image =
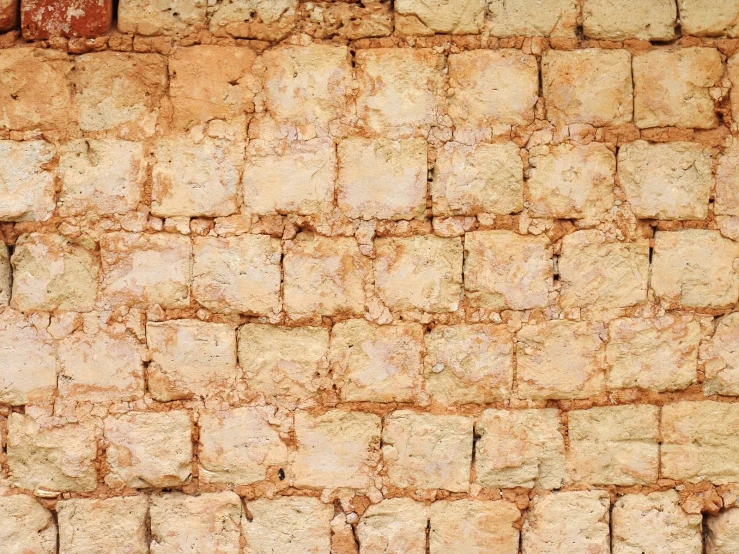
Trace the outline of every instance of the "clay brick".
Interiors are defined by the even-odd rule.
[[[564,237],[560,256],[558,261],[560,284],[560,305],[566,309],[574,307],[620,308],[644,303],[647,299],[647,291],[649,271],[649,240],[645,239],[629,242],[609,242],[604,232],[594,230],[575,232]]]
[[[537,0],[487,0],[487,21],[486,28],[492,36],[503,37],[526,36],[546,36],[574,38],[576,34],[577,22],[580,11],[578,0],[550,0],[544,4]]]
[[[604,357],[605,327],[599,323],[554,320],[539,324],[525,325],[517,335],[517,377],[519,397],[534,399],[571,399],[586,398],[599,394],[602,390],[605,380],[604,369]]]
[[[575,219],[602,219],[613,206],[615,199],[613,190],[616,170],[616,158],[613,152],[603,144],[595,142],[587,145],[562,144],[550,147],[530,157],[527,184],[528,207],[532,215],[536,217]]]
[[[3,546],[5,554],[57,554],[56,541],[57,529],[51,513],[33,498],[19,494],[0,497],[0,542]]]
[[[121,0],[118,5],[117,20],[118,30],[124,33],[147,36],[170,35],[186,35],[203,29],[207,26],[206,13],[207,2],[203,0]]]
[[[18,24],[18,17],[20,0],[0,0],[0,32],[4,33],[15,29]]]
[[[407,410],[400,410],[392,413],[385,418],[382,436],[382,451],[389,481],[392,485],[403,488],[422,489],[441,489],[453,492],[464,492],[469,489],[471,460],[473,447],[473,421],[465,416],[420,414]]]
[[[493,551],[502,554],[517,554],[519,545],[519,532],[518,521],[521,515],[513,503],[502,501],[457,500],[435,502],[429,509],[430,515],[429,554],[482,554]]]
[[[385,37],[392,34],[394,14],[391,3],[385,0],[368,0],[361,3],[333,2],[315,2],[300,4],[307,19],[302,21],[302,29],[313,37],[326,39],[337,37],[344,37],[351,40],[374,37]]]
[[[467,298],[471,306],[498,310],[509,309],[520,310],[545,306],[548,302],[548,297],[553,285],[553,273],[552,250],[547,237],[522,236],[510,231],[497,230],[472,232],[465,235],[464,284]]]
[[[731,508],[719,514],[709,516],[706,520],[706,554],[731,554],[739,548],[739,508]]]
[[[364,489],[373,482],[374,467],[378,461],[378,449],[380,444],[381,422],[380,418],[374,414],[336,410],[329,410],[323,415],[313,416],[303,411],[296,411],[295,416],[295,434],[297,442],[297,450],[292,466],[294,476],[294,485],[321,488],[353,488]]]
[[[739,396],[739,313],[732,313],[724,316],[718,320],[715,332],[708,341],[704,342],[701,346],[700,356],[705,363],[704,395],[710,395],[717,394],[735,396]]]
[[[479,33],[483,25],[485,0],[459,0],[426,2],[422,0],[398,0],[394,6],[396,35],[432,35],[436,33],[459,35]]]
[[[739,58],[736,54],[728,58],[727,65],[727,72],[726,72],[732,86],[730,93],[730,100],[732,129],[736,129],[739,123],[739,86],[736,85],[739,84]]]
[[[474,428],[479,438],[476,443],[476,467],[477,483],[490,488],[538,487],[548,489],[561,488],[565,473],[565,450],[564,439],[559,429],[560,423],[559,410],[549,408],[545,409],[511,410],[486,410]]]
[[[718,157],[718,164],[716,170],[714,213],[719,216],[724,215],[735,216],[739,216],[739,190],[735,184],[739,178],[739,144],[732,141],[729,147],[724,150]],[[739,113],[736,109],[733,113]]]
[[[48,220],[55,206],[54,197],[54,181],[52,172],[48,170],[48,164],[55,155],[55,148],[43,141],[18,142],[7,140],[0,140],[0,221],[43,221]]]
[[[400,402],[411,401],[419,388],[422,366],[423,342],[423,329],[419,324],[411,323],[378,326],[361,319],[353,319],[338,323],[333,327],[331,337],[331,357],[333,372],[337,379],[341,397],[344,401]]]
[[[426,507],[422,504],[406,498],[394,498],[384,500],[378,504],[371,505],[365,512],[356,527],[356,534],[360,550],[364,554],[384,554],[388,553],[421,554],[426,554],[426,532],[428,519]]]
[[[633,60],[634,97],[635,124],[640,128],[667,126],[704,129],[716,127],[718,121],[709,89],[720,81],[724,72],[721,58],[718,50],[710,48],[684,48],[679,50],[655,50],[636,55]]]
[[[331,550],[331,538],[330,523],[334,513],[332,504],[323,504],[317,498],[299,497],[280,497],[273,499],[263,499],[248,503],[247,508],[253,519],[242,524],[246,541],[244,554],[261,554],[269,552],[284,554],[313,554],[326,553]]]
[[[733,38],[739,36],[739,2],[735,0],[727,0],[717,3],[710,0],[677,0],[680,14],[681,28],[683,34],[699,36],[727,36]]]
[[[281,248],[279,240],[263,235],[246,235],[230,237],[195,237],[193,241],[193,273],[192,294],[194,299],[203,306],[213,311],[223,313],[243,313],[257,315],[276,313],[280,310],[281,260]]]
[[[583,50],[565,51],[546,50],[542,58],[542,72],[543,94],[546,101],[548,120],[557,125],[579,123],[590,124],[596,126],[621,125],[631,122],[633,113],[631,65],[631,55],[625,50],[581,49]]]
[[[189,480],[191,473],[192,446],[191,441],[191,424],[189,414],[183,410],[157,413],[133,412],[105,419],[105,439],[107,443],[107,465],[109,471],[105,477],[105,484],[113,488],[129,487],[133,488],[166,487],[180,486]]]
[[[225,0],[216,4],[215,9],[209,19],[210,31],[216,36],[240,38],[250,38],[269,41],[278,41],[285,37],[295,25],[298,0]]]
[[[41,40],[59,36],[70,37],[95,37],[103,35],[109,31],[113,20],[113,0],[21,0],[21,28],[24,39],[29,40]]]
[[[426,354],[424,360],[425,391],[435,400],[445,405],[476,403],[487,403],[508,398],[512,389],[513,367],[513,334],[504,326],[478,324],[472,325],[437,326],[425,335]]]
[[[12,275],[8,248],[4,243],[0,242],[0,306],[7,306],[9,302],[12,284]]]
[[[585,0],[583,6],[583,26],[585,36],[589,38],[608,40],[619,40],[634,39],[658,41],[668,41],[674,39],[677,14],[675,0],[658,0],[647,3],[631,0]]]

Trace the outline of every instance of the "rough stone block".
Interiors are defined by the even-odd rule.
[[[6,554],[57,554],[56,542],[57,529],[50,511],[44,508],[37,500],[25,495],[19,494],[0,497],[0,541]]]
[[[0,221],[43,221],[48,220],[55,206],[53,173],[47,167],[55,154],[55,148],[43,141],[18,142],[7,140],[0,140]],[[0,74],[2,69],[0,60]]]
[[[729,145],[718,157],[718,163],[716,168],[714,214],[718,216],[739,216],[739,188],[735,185],[739,180],[739,142],[732,141]],[[732,104],[737,98],[737,108],[739,108],[739,92],[732,96]],[[735,119],[739,114],[739,109],[732,108]],[[739,78],[735,81],[739,86]],[[737,62],[739,62],[739,57],[736,57]]]
[[[423,504],[406,498],[391,498],[370,506],[362,516],[356,528],[356,533],[360,551],[364,554],[385,554],[393,552],[407,554],[426,554],[426,534],[428,518],[427,509]]]
[[[721,513],[709,516],[706,521],[705,550],[706,554],[731,554],[735,552],[739,549],[739,508],[733,507]]]
[[[354,40],[365,38],[390,36],[393,31],[394,12],[390,3],[384,0],[370,0],[360,3],[334,2],[317,2],[301,5],[307,18],[302,21],[302,29],[313,37],[325,39],[339,37]]]
[[[585,0],[583,6],[583,28],[585,37],[604,40],[620,40],[635,39],[655,41],[669,41],[675,37],[675,28],[677,16],[677,10],[674,0],[657,0],[646,3],[636,0]]]
[[[272,499],[262,499],[248,503],[247,508],[252,517],[251,521],[246,521],[242,524],[246,541],[245,554],[261,554],[269,552],[284,554],[315,554],[331,552],[331,536],[330,523],[334,513],[332,504],[323,504],[317,498],[299,497],[279,497]]]
[[[699,36],[727,36],[734,39],[739,35],[739,0],[725,0],[717,3],[711,0],[678,0],[678,6],[680,14],[681,29],[684,34]]]
[[[572,38],[576,37],[577,22],[580,11],[578,0],[550,0],[544,4],[537,0],[487,0],[487,22],[486,29],[494,36],[500,37],[529,36],[547,36]]]
[[[170,35],[178,36],[185,35],[204,29],[207,25],[206,12],[207,2],[203,0],[121,0],[118,6],[117,19],[118,30],[124,33],[147,36]]]
[[[295,25],[298,0],[225,0],[216,4],[215,9],[209,19],[210,31],[216,36],[221,36],[239,38],[248,38],[269,41],[279,41],[287,35]]]
[[[0,242],[0,306],[7,306],[9,302],[10,298],[12,283],[12,273],[10,264],[8,247],[4,243]]]
[[[437,33],[459,35],[479,33],[483,25],[484,17],[485,0],[434,0],[430,2],[419,0],[399,0],[394,5],[396,33],[400,35],[431,35]]]
[[[503,500],[495,501],[458,500],[454,501],[437,501],[429,507],[430,517],[429,550],[430,554],[483,554],[489,552],[495,552],[501,554],[517,554],[519,545],[519,525],[520,513],[514,504]]]
[[[732,313],[724,316],[717,322],[716,329],[711,338],[701,345],[700,357],[705,363],[704,394],[709,395],[717,394],[735,396],[739,396],[739,313]]]
[[[113,18],[113,0],[22,0],[20,13],[21,29],[24,39],[33,41],[47,39],[51,37],[81,37],[88,38],[103,35],[109,31]]]
[[[4,33],[15,29],[18,24],[18,17],[20,0],[0,0],[0,32]]]

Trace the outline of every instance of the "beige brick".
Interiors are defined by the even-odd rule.
[[[692,308],[725,308],[734,304],[739,297],[739,280],[737,276],[739,265],[736,261],[739,256],[739,244],[722,237],[718,231],[689,229],[672,232],[656,232],[655,239],[651,283],[654,293],[664,305],[680,305]]]
[[[370,272],[370,261],[361,254],[354,238],[334,237],[330,238],[301,233],[294,240],[285,242],[283,249],[283,269],[284,309],[293,316],[305,316],[314,314],[329,315],[361,315],[364,311],[364,284]]]
[[[471,306],[499,310],[508,309],[521,310],[545,306],[548,302],[548,297],[553,285],[553,273],[552,250],[547,237],[522,236],[510,231],[497,230],[472,232],[465,235],[464,284],[467,298]]]
[[[61,235],[32,233],[21,236],[17,241],[11,260],[13,270],[13,281],[11,306],[21,311],[41,310],[45,311],[66,310],[81,312],[92,311],[97,297],[99,274],[99,262],[94,253],[82,246],[75,244]]]
[[[66,424],[56,423],[52,418],[42,415],[36,416],[14,412],[8,417],[7,461],[13,487],[25,489],[41,489],[53,491],[73,491],[78,492],[93,491],[97,485],[95,462],[97,447],[94,430],[91,425],[74,423]]]
[[[704,394],[709,395],[717,394],[735,396],[739,396],[739,313],[732,313],[724,316],[717,321],[716,330],[709,340],[701,344],[700,356],[705,362]]]
[[[305,14],[309,17],[301,22],[306,32],[317,38],[325,38],[344,37],[350,40],[373,37],[385,37],[392,34],[394,13],[391,5],[381,0],[372,0],[360,3],[334,2],[317,2],[305,5]]]
[[[299,497],[280,497],[273,499],[263,499],[248,503],[247,508],[253,519],[243,522],[244,535],[246,540],[245,554],[261,554],[269,552],[284,554],[317,554],[326,553],[331,550],[331,539],[330,522],[334,514],[334,510],[332,504],[322,504],[317,498]]]
[[[298,0],[229,0],[216,5],[215,10],[210,17],[210,30],[214,35],[241,38],[250,38],[271,41],[276,41],[285,37],[295,25]]]
[[[556,489],[561,487],[565,473],[565,450],[564,439],[560,431],[560,417],[558,409],[548,409],[502,410],[486,410],[474,427],[479,438],[476,443],[476,467],[477,483],[486,487],[494,488],[537,487],[548,489]]]
[[[313,416],[303,411],[296,411],[295,416],[295,433],[297,444],[297,450],[292,466],[295,487],[337,488],[367,488],[373,481],[374,466],[378,463],[378,451],[380,443],[381,423],[380,418],[374,414],[336,410],[329,410],[324,415]]]
[[[210,552],[220,554],[238,554],[240,550],[240,536],[242,517],[242,505],[240,497],[232,491],[205,493],[196,496],[191,496],[175,492],[154,496],[150,507],[151,531],[150,554],[170,554],[192,552]]]
[[[427,508],[422,504],[406,498],[394,498],[384,500],[378,504],[371,505],[365,512],[356,527],[356,534],[360,550],[364,554],[387,554],[391,553],[416,554],[426,554]]]
[[[82,498],[63,500],[57,503],[57,511],[59,523],[59,542],[60,552],[67,554],[88,554],[92,552],[104,552],[112,554],[148,554],[146,520],[148,513],[148,499],[144,496],[125,497],[102,499],[88,499]]]
[[[612,550],[613,554],[641,554],[647,552],[670,554],[700,554],[702,550],[701,531],[702,516],[698,514],[686,514],[680,506],[678,493],[673,490],[662,492],[655,492],[647,495],[629,494],[618,499],[613,507],[612,518]]]
[[[245,485],[264,480],[270,468],[283,469],[287,463],[288,451],[277,429],[271,426],[269,422],[271,412],[269,408],[259,407],[244,407],[223,411],[209,411],[202,414],[199,420],[200,434],[199,469],[199,479],[206,483],[222,483]]]
[[[739,508],[734,507],[718,514],[709,516],[706,521],[706,554],[731,554],[735,552],[739,549]]]
[[[522,530],[522,554],[553,554],[563,552],[586,552],[590,554],[606,554],[610,553],[609,536],[609,512],[610,504],[608,492],[593,491],[554,492],[548,495],[535,497]]]
[[[55,148],[43,141],[18,142],[7,140],[0,140],[0,221],[43,221],[48,220],[55,206],[54,195],[54,181],[52,172],[48,170],[48,164],[55,155]]]
[[[154,36],[161,35],[184,35],[198,31],[206,27],[206,10],[207,2],[203,0],[121,0],[117,14],[117,25],[119,31],[136,35]]]
[[[700,324],[689,316],[668,314],[655,319],[626,318],[613,320],[609,325],[610,340],[606,348],[606,361],[609,366],[607,382],[608,388],[614,389],[635,387],[663,392],[684,389],[696,381],[698,347],[701,336]]]
[[[602,219],[612,207],[615,200],[613,187],[616,170],[616,156],[605,144],[595,142],[587,145],[562,144],[551,147],[539,154],[530,157],[527,184],[528,207],[532,215],[536,217],[575,219]]]
[[[464,492],[469,489],[471,461],[473,446],[473,421],[465,416],[421,414],[408,410],[399,410],[385,417],[382,435],[382,451],[389,481],[392,485],[402,488],[423,489],[441,489],[453,492]]]
[[[429,235],[404,238],[381,238],[376,241],[375,286],[378,295],[391,309],[402,310],[420,310],[433,313],[457,311],[462,296],[463,246],[460,238],[441,238]]]
[[[370,323],[363,319],[352,319],[335,324],[331,336],[331,358],[333,373],[337,382],[341,398],[346,401],[401,402],[412,401],[420,385],[423,349],[423,327],[415,323],[403,323],[379,326]]]
[[[674,39],[677,12],[674,0],[656,0],[646,3],[635,0],[585,0],[583,6],[583,26],[585,36],[589,38],[608,40],[619,40],[634,39],[658,41],[668,41]]]
[[[135,307],[146,307],[150,304],[159,304],[165,308],[180,308],[189,306],[190,301],[189,297],[191,244],[187,237],[165,234],[140,235],[122,232],[104,233],[100,241],[103,272],[102,295],[105,302],[113,304],[125,304]]]
[[[194,300],[212,311],[223,313],[242,313],[260,315],[275,313],[280,310],[281,262],[281,248],[280,241],[265,235],[244,235],[230,237],[195,237],[193,241],[193,277],[192,292]]]
[[[495,552],[501,554],[517,554],[519,543],[519,532],[518,521],[520,517],[519,510],[512,503],[502,500],[496,501],[459,500],[434,502],[430,507],[430,529],[429,538],[430,554],[483,554],[489,552]]]
[[[732,124],[731,127],[735,130],[739,125],[739,58],[736,54],[728,58],[727,63],[727,70],[726,72],[732,86],[730,93],[730,103]]]
[[[0,541],[6,554],[57,554],[56,541],[57,530],[51,512],[47,510],[36,500],[26,495],[18,494],[17,495],[5,496],[0,497]]]
[[[406,139],[402,140],[352,138],[341,141],[338,146],[338,160],[337,201],[339,209],[352,219],[410,219],[422,217],[425,213],[427,189],[427,145],[424,139]]]
[[[574,38],[576,34],[577,22],[580,11],[579,3],[575,0],[550,0],[543,4],[540,0],[487,0],[488,23],[486,27],[493,36],[503,37],[524,36],[546,36]]]
[[[433,199],[433,212],[435,216],[474,215],[485,213],[504,215],[521,211],[523,207],[523,167],[519,147],[513,142],[490,144],[483,143],[472,146],[456,142],[447,142],[438,152],[431,187],[431,192]]]
[[[535,399],[579,399],[597,395],[602,391],[605,379],[604,372],[604,345],[606,332],[603,324],[598,323],[555,320],[543,323],[524,326],[517,336],[517,377],[519,397]]]
[[[739,179],[739,142],[731,141],[730,146],[723,151],[718,157],[718,164],[716,170],[715,192],[714,213],[717,215],[739,216],[739,189],[735,184]],[[734,110],[734,113],[739,114],[739,110]]]
[[[60,156],[59,171],[62,188],[59,199],[59,213],[63,216],[83,216],[89,213],[102,215],[113,214],[122,214],[136,209],[141,199],[146,176],[147,167],[142,144],[114,139],[82,139],[69,142],[63,148]]]
[[[479,33],[483,25],[485,0],[434,0],[430,2],[423,0],[399,0],[394,5],[396,33],[400,35],[430,35],[437,33],[459,35]]]
[[[649,271],[649,239],[642,239],[632,242],[611,242],[607,240],[605,233],[595,230],[589,231],[578,231],[564,237],[560,256],[558,261],[560,284],[560,305],[566,309],[576,307],[620,308],[644,303],[647,299],[647,291]]]
[[[286,396],[302,399],[309,398],[317,393],[328,373],[329,328],[301,327],[293,328],[262,324],[245,324],[238,331],[238,354],[239,362],[244,372],[247,385],[250,389],[269,397]]]
[[[674,126],[682,128],[698,128],[703,129],[716,127],[718,121],[709,89],[719,82],[723,74],[723,66],[718,50],[710,48],[685,48],[678,50],[655,50],[635,55],[633,62],[633,73],[635,92],[634,105],[636,125],[640,128],[663,126]]]
[[[546,50],[542,58],[542,74],[543,92],[546,102],[548,119],[556,125],[582,123],[597,126],[619,125],[631,122],[633,114],[631,64],[631,55],[625,50],[582,49],[571,51]]]
[[[682,33],[697,36],[721,36],[725,35],[732,38],[739,36],[739,0],[725,0],[717,3],[711,0],[678,0]]]
[[[7,306],[9,302],[10,298],[12,283],[12,273],[10,264],[8,247],[4,243],[0,242],[0,306]]]
[[[180,486],[189,480],[191,473],[192,446],[191,441],[191,424],[189,414],[183,411],[171,411],[169,412],[130,412],[123,415],[105,418],[105,439],[107,443],[107,465],[109,471],[105,477],[105,484],[112,488],[129,487],[136,488]]]

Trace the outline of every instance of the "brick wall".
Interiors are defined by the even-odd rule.
[[[739,549],[739,147],[739,93],[739,0],[410,0],[380,1],[216,0],[0,0],[0,495],[0,554],[485,554],[735,554]]]

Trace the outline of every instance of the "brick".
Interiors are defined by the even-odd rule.
[[[7,306],[9,302],[12,284],[12,275],[8,248],[4,243],[0,242],[0,306]]]
[[[644,552],[653,552],[663,554],[698,554],[702,551],[701,530],[702,515],[698,514],[686,514],[680,506],[678,493],[673,490],[662,492],[655,492],[647,495],[635,494],[627,494],[616,501],[612,512],[613,554],[640,554]]]
[[[0,497],[0,541],[6,554],[56,554],[56,540],[57,530],[51,512],[46,509],[37,501],[31,497],[20,494]]]
[[[616,389],[634,387],[662,392],[685,389],[696,381],[698,347],[701,336],[700,324],[691,317],[670,314],[654,319],[626,318],[613,320],[609,325],[610,340],[606,348],[606,362],[610,367],[607,380],[608,389]]]
[[[426,507],[422,504],[406,498],[391,498],[370,506],[362,516],[356,527],[356,535],[360,550],[364,554],[383,554],[394,552],[408,554],[426,554],[426,532],[428,519]]]
[[[701,345],[700,357],[705,363],[704,395],[711,395],[717,394],[735,396],[739,396],[739,313],[732,313],[724,316],[718,320],[715,331],[711,337]]]
[[[13,282],[11,306],[20,311],[41,310],[45,311],[66,310],[81,312],[92,311],[97,297],[99,274],[99,262],[95,254],[83,246],[78,245],[60,235],[52,234],[31,233],[22,236],[17,240],[11,260],[13,271]]]
[[[105,301],[114,304],[124,304],[135,307],[145,307],[149,304],[159,304],[165,308],[181,308],[189,305],[189,287],[191,276],[190,262],[191,246],[187,237],[165,234],[138,235],[124,232],[105,233],[100,240],[103,273],[102,294]]]
[[[343,401],[400,402],[412,401],[419,388],[422,368],[423,340],[423,328],[417,323],[400,323],[392,325],[377,326],[362,319],[353,319],[334,324],[331,335],[331,358],[333,372]]]
[[[392,7],[389,3],[382,0],[371,0],[361,3],[329,2],[315,2],[310,4],[302,5],[306,19],[302,21],[302,29],[313,37],[326,39],[336,37],[344,37],[350,40],[374,37],[385,37],[392,34],[394,14]]]
[[[503,37],[526,36],[546,36],[574,38],[576,34],[577,22],[580,11],[579,3],[575,0],[552,0],[544,4],[537,0],[487,0],[487,23],[486,28],[492,36]]]
[[[655,41],[668,41],[674,39],[677,12],[674,0],[658,0],[648,3],[644,3],[633,0],[585,0],[583,7],[583,27],[585,36],[589,38],[608,40],[618,40],[635,39]]]
[[[384,138],[373,139],[359,138],[349,138],[338,143],[338,156],[337,203],[340,210],[352,219],[410,219],[422,217],[425,213],[427,189],[427,142],[422,139],[393,140]]]
[[[76,58],[74,71],[71,76],[75,89],[75,100],[79,113],[79,126],[84,131],[107,131],[118,137],[134,141],[154,134],[162,100],[167,90],[167,59],[157,54],[132,54],[109,51],[82,55]]]
[[[95,461],[97,451],[94,428],[88,424],[56,424],[52,418],[41,415],[36,416],[14,412],[8,417],[7,461],[13,487],[25,489],[41,489],[53,491],[64,491],[87,492],[95,490],[97,483]]]
[[[718,163],[716,168],[714,210],[714,214],[719,216],[724,215],[735,216],[739,216],[739,191],[735,184],[739,178],[739,144],[732,141],[729,147],[724,150],[718,157]],[[734,110],[735,114],[739,113],[739,110]]]
[[[206,7],[207,3],[203,0],[121,0],[118,7],[117,18],[118,30],[124,33],[147,36],[170,35],[178,36],[185,35],[204,29],[207,25],[206,14]]]
[[[456,142],[448,142],[438,150],[431,189],[434,216],[475,215],[486,213],[501,215],[519,212],[523,209],[523,167],[519,147],[511,142],[488,144],[483,143],[472,146]]]
[[[673,232],[656,232],[655,239],[651,284],[657,298],[665,305],[680,305],[691,308],[726,308],[736,303],[739,298],[739,281],[737,277],[737,265],[735,261],[739,256],[739,246],[734,242],[721,236],[717,231],[689,229]]]
[[[329,238],[300,233],[294,240],[285,242],[283,249],[283,273],[284,307],[287,312],[296,316],[305,316],[317,313],[323,315],[361,315],[364,311],[364,283],[368,276],[370,268],[369,260],[361,254],[354,238],[335,237]]]
[[[735,0],[725,0],[719,3],[715,3],[710,0],[678,0],[680,15],[681,29],[684,34],[699,36],[727,36],[733,38],[739,37],[739,2]]]
[[[248,503],[247,508],[252,517],[251,521],[245,521],[243,526],[246,543],[244,554],[259,554],[270,552],[285,554],[313,554],[326,553],[331,550],[331,538],[330,523],[334,513],[332,504],[323,504],[317,498],[296,497],[278,497],[274,499],[263,499]]]
[[[281,248],[279,240],[263,235],[247,235],[231,237],[194,237],[193,242],[193,272],[192,295],[197,302],[210,310],[221,313],[242,313],[254,315],[274,314],[280,310],[281,262]]]
[[[422,0],[400,0],[394,5],[395,17],[395,29],[397,35],[432,35],[436,33],[459,35],[480,33],[483,24],[485,4],[484,0],[458,0],[426,2]]]
[[[191,439],[191,424],[189,414],[183,411],[171,411],[169,412],[133,412],[105,419],[105,439],[107,443],[106,460],[109,471],[104,480],[106,485],[113,488],[129,487],[134,488],[163,487],[175,487],[186,483],[190,479],[192,450]]]
[[[25,40],[41,40],[59,36],[68,37],[95,37],[103,35],[109,31],[113,21],[113,0],[107,0],[44,0],[22,0],[21,5],[21,30]]]
[[[597,395],[602,391],[605,379],[604,372],[604,356],[605,328],[601,323],[561,321],[554,320],[543,323],[524,326],[517,336],[517,377],[519,397],[534,399],[579,399]]]
[[[148,554],[146,520],[148,513],[148,499],[144,495],[103,499],[92,499],[80,498],[64,500],[57,503],[57,511],[59,523],[59,540],[60,552],[67,554],[87,554],[91,552],[105,552],[113,554]]]
[[[558,264],[561,287],[560,292],[560,305],[566,309],[575,307],[619,308],[632,306],[646,302],[649,271],[649,239],[642,239],[631,242],[612,242],[607,239],[605,233],[595,230],[575,232],[564,237]]]
[[[285,37],[295,26],[298,0],[230,0],[216,5],[209,19],[210,31],[216,36],[240,38],[249,38],[270,41],[278,41]]]
[[[207,411],[200,416],[199,423],[200,430],[199,471],[199,479],[206,483],[226,483],[240,485],[245,485],[264,480],[269,469],[282,469],[287,465],[288,449],[281,439],[278,430],[270,425],[270,409],[261,407],[246,407],[222,411]]]
[[[18,17],[20,0],[0,0],[0,32],[6,32],[14,30],[18,24]]]
[[[544,496],[535,497],[522,529],[522,554],[553,554],[564,551],[573,552],[586,552],[590,554],[606,554],[610,553],[609,536],[609,512],[610,504],[608,492],[594,491],[557,492]]]
[[[519,543],[519,529],[517,523],[520,517],[519,510],[511,502],[503,501],[456,500],[436,502],[429,507],[430,517],[429,550],[430,554],[482,554],[493,551],[502,554],[517,554]]]
[[[7,140],[0,140],[0,221],[43,221],[48,220],[55,206],[53,173],[47,167],[55,154],[55,148],[43,141],[18,142]]]
[[[678,50],[656,50],[636,55],[633,60],[633,72],[635,96],[634,100],[635,122],[638,128],[665,126],[706,129],[716,127],[718,122],[710,89],[721,80],[724,71],[719,51],[711,48],[685,48]]]
[[[249,389],[269,397],[287,396],[299,399],[306,399],[316,395],[328,372],[329,329],[318,327],[299,327],[293,328],[254,323],[243,325],[238,332],[238,357]]]
[[[618,157],[618,171],[620,183],[633,212],[638,218],[661,219],[705,219],[708,215],[709,196],[713,185],[711,150],[699,144],[686,142],[672,142],[664,144],[650,144],[645,141],[637,141],[620,146]]]
[[[565,474],[565,450],[564,439],[559,429],[560,425],[559,411],[551,408],[546,409],[502,410],[485,410],[474,428],[479,437],[476,443],[476,469],[477,483],[486,487],[494,488],[537,487],[547,489],[556,489],[561,487]]]
[[[426,354],[424,358],[424,367],[425,389],[433,399],[445,405],[476,403],[482,404],[509,398],[512,389],[513,367],[513,334],[504,326],[477,324],[475,325],[438,325],[425,335]]]
[[[614,186],[616,167],[616,156],[606,145],[594,142],[587,145],[562,144],[550,147],[534,156],[530,156],[527,184],[528,208],[534,217],[601,220],[612,207],[615,201]]]
[[[469,488],[471,463],[473,447],[473,421],[468,417],[452,415],[436,415],[415,413],[409,410],[398,410],[385,417],[382,435],[382,452],[389,482],[393,485],[401,488],[424,489],[441,489],[453,492],[466,492]]]
[[[706,520],[706,554],[730,554],[736,551],[739,546],[739,509],[735,508],[731,508],[721,513],[709,516]]]
[[[467,298],[471,306],[497,310],[510,309],[521,310],[545,306],[548,302],[548,297],[553,285],[553,272],[552,249],[546,237],[522,236],[510,231],[497,230],[472,232],[465,235],[464,284]]]
[[[585,410],[575,410],[568,412],[568,434],[570,441],[567,456],[567,474],[570,482],[594,485],[617,485],[626,486],[655,483],[658,477],[659,455],[659,407],[646,405],[625,405],[592,408]]]
[[[297,444],[297,451],[291,467],[294,477],[294,485],[298,487],[337,488],[367,488],[373,481],[374,468],[378,461],[378,451],[380,443],[381,423],[380,418],[374,414],[336,410],[329,410],[324,415],[314,416],[302,411],[295,412],[295,433]]]
[[[731,109],[732,129],[736,129],[739,122],[739,88],[736,83],[739,83],[739,58],[736,54],[728,58],[727,63],[727,76],[732,86],[729,97],[730,101],[729,104]]]
[[[633,113],[631,65],[631,55],[625,50],[582,49],[571,51],[546,50],[542,58],[542,74],[543,94],[546,101],[548,120],[557,125],[580,123],[596,126],[621,125],[631,122]]]

